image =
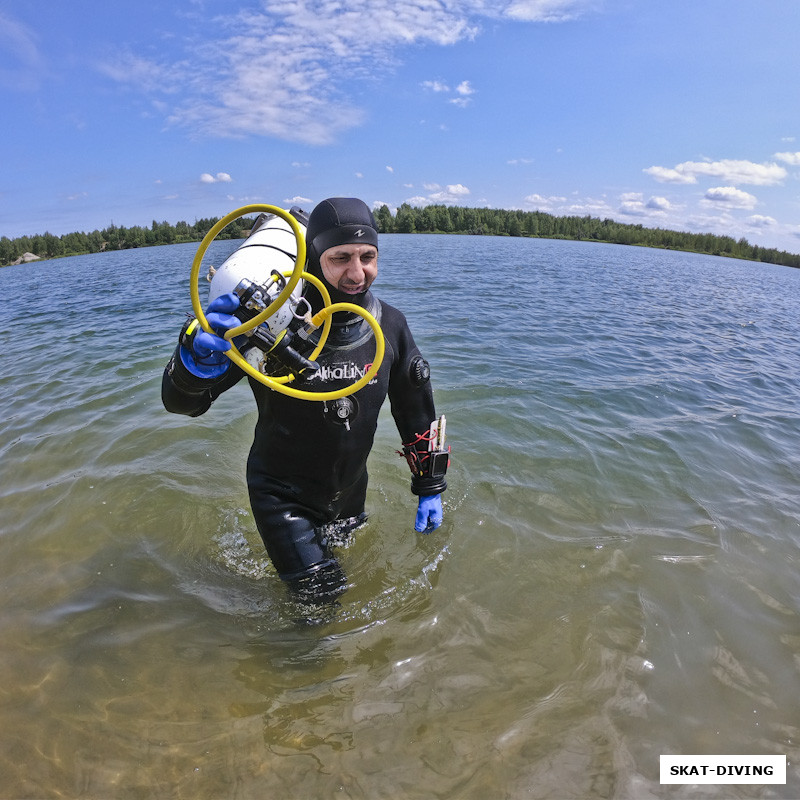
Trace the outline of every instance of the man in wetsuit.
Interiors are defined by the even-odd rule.
[[[330,293],[332,302],[354,302],[372,314],[381,326],[386,342],[385,357],[375,378],[356,393],[334,401],[317,402],[290,398],[248,377],[258,408],[258,419],[247,465],[247,482],[255,521],[268,553],[278,573],[301,602],[318,603],[331,602],[347,588],[346,578],[331,549],[330,535],[355,529],[367,519],[364,508],[368,478],[366,464],[374,439],[379,411],[387,395],[412,473],[411,489],[419,498],[415,529],[428,533],[442,522],[441,494],[446,488],[447,457],[432,458],[428,448],[430,425],[436,418],[428,365],[418,350],[403,314],[368,291],[377,274],[378,236],[374,216],[362,201],[352,198],[331,198],[317,205],[308,219],[306,236],[308,253],[307,271],[321,279]],[[215,398],[238,382],[245,374],[223,354],[231,345],[220,337],[202,331],[187,335],[188,324],[162,378],[162,399],[166,410],[195,417],[207,411]],[[319,369],[312,374],[301,373],[291,385],[309,391],[333,391],[349,385],[369,367],[375,352],[374,334],[366,321],[354,312],[336,312],[328,339],[317,361]],[[240,302],[232,292],[214,299],[206,315],[210,325],[221,334],[241,323],[233,314]],[[323,306],[320,294],[308,283],[305,294],[315,313]]]

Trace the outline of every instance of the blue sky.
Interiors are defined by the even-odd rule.
[[[657,227],[743,236],[753,243],[800,253],[800,3],[792,0],[415,0],[400,4],[390,0],[141,0],[126,4],[96,0],[0,1],[0,107],[3,113],[0,182],[0,236],[66,232],[220,216],[246,203],[311,206],[329,195],[359,196],[371,205],[443,203],[588,215]]]

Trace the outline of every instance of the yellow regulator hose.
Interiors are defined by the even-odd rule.
[[[313,360],[319,355],[327,339],[333,314],[340,311],[355,313],[365,319],[372,329],[376,343],[376,350],[373,362],[365,374],[351,385],[335,391],[319,392],[304,391],[285,385],[292,377],[273,378],[262,373],[247,362],[233,342],[226,355],[248,375],[271,389],[295,398],[314,401],[334,400],[354,393],[369,383],[377,373],[385,354],[385,340],[379,324],[369,312],[357,305],[349,303],[339,303],[331,305],[329,294],[321,281],[303,270],[306,259],[306,245],[305,238],[295,218],[288,212],[278,207],[265,204],[252,204],[241,207],[222,218],[211,228],[201,242],[193,261],[190,276],[190,291],[193,311],[201,326],[206,332],[216,335],[205,317],[199,298],[198,279],[203,258],[210,244],[223,229],[234,220],[251,213],[269,213],[278,216],[289,224],[297,242],[297,254],[294,269],[285,275],[288,279],[286,285],[272,303],[252,319],[226,332],[225,338],[230,341],[235,337],[254,329],[268,318],[287,301],[301,278],[308,280],[320,290],[325,306],[310,321],[314,327],[324,326],[319,343],[308,360]]]

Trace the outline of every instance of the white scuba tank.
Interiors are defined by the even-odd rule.
[[[289,276],[294,268],[297,254],[297,242],[290,224],[276,214],[260,214],[247,238],[218,268],[210,270],[208,277],[210,281],[209,302],[221,295],[231,292],[241,295],[242,280],[260,287],[265,287],[258,297],[264,309],[277,297],[285,283],[274,278],[274,273]],[[279,308],[258,327],[267,326],[273,335],[277,335],[289,325],[300,303],[305,281],[300,280],[285,303]],[[307,228],[302,218],[294,215],[304,236]],[[254,306],[254,315],[258,308]]]

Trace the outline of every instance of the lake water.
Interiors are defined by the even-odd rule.
[[[443,528],[428,537],[413,532],[415,505],[391,416],[385,408],[370,463],[369,522],[339,554],[352,584],[337,616],[315,626],[304,624],[265,556],[249,510],[243,467],[255,420],[253,396],[242,382],[198,420],[168,415],[159,402],[161,374],[189,307],[188,276],[196,245],[180,245],[71,258],[0,270],[0,627],[0,798],[514,798],[798,798],[800,785],[800,270],[709,257],[599,244],[477,237],[383,236],[377,294],[403,309],[432,368],[438,412],[447,414],[452,457]],[[659,754],[787,755],[787,784],[689,787],[659,784]],[[235,243],[217,242],[205,262],[219,264]]]

